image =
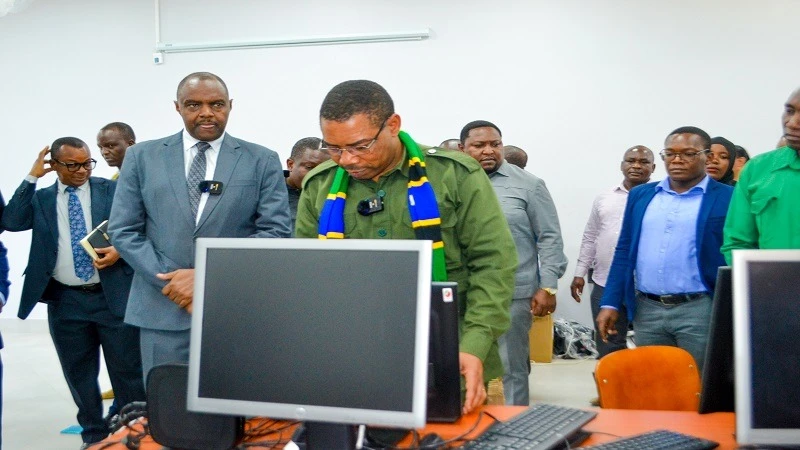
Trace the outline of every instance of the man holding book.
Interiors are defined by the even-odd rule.
[[[120,257],[114,247],[96,248],[99,258],[93,262],[79,241],[109,217],[116,184],[112,181],[90,176],[96,162],[92,157],[86,143],[77,138],[66,137],[55,140],[52,145],[40,151],[30,172],[11,198],[3,213],[1,224],[8,231],[32,230],[32,243],[18,314],[24,320],[38,302],[46,303],[51,334],[63,373],[78,408],[77,419],[82,428],[84,447],[103,439],[109,431],[104,421],[101,395],[97,380],[99,369],[99,353],[101,344],[112,384],[121,404],[145,400],[139,346],[139,334],[137,329],[123,322],[133,271]],[[50,172],[55,172],[59,180],[47,188],[36,190],[37,180]]]

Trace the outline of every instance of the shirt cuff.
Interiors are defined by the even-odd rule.
[[[610,305],[603,305],[599,307],[602,309],[611,309],[617,311],[618,311],[618,308]]]
[[[585,278],[588,274],[588,267],[581,266],[577,266],[575,272],[574,277]]]
[[[1,303],[4,307],[6,305],[6,301],[7,301],[6,297],[1,293],[0,294],[0,305]]]
[[[39,178],[29,174],[27,175],[26,175],[24,180],[32,184],[36,184]]]
[[[549,274],[541,274],[540,282],[538,287],[541,289],[545,288],[549,288],[558,289],[558,278],[554,276],[550,276]]]

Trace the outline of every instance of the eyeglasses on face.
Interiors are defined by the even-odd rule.
[[[668,150],[663,150],[659,153],[663,161],[671,161],[679,157],[685,161],[693,161],[701,155],[707,154],[710,150],[706,149],[701,151],[694,151],[676,152]]]
[[[90,159],[82,163],[66,163],[59,161],[55,159],[50,160],[65,167],[70,172],[75,172],[79,171],[82,166],[86,171],[94,169],[96,166],[97,161],[94,159]]]
[[[328,144],[323,140],[320,145],[319,150],[328,152],[332,156],[339,157],[345,150],[353,156],[358,157],[371,153],[372,148],[377,141],[380,134],[384,128],[388,119],[383,122],[383,123],[374,137],[369,143],[357,145],[339,147],[337,146],[332,146]]]

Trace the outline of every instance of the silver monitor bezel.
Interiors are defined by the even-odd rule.
[[[738,444],[795,444],[800,441],[800,429],[754,428],[752,424],[752,404],[751,400],[752,382],[752,366],[750,318],[751,305],[749,293],[750,292],[749,263],[760,261],[793,261],[800,262],[800,250],[736,250],[732,252],[733,266],[733,301],[735,368],[735,381],[736,439]]]
[[[215,238],[197,238],[195,248],[195,273],[187,400],[187,406],[190,411],[245,416],[262,416],[281,419],[352,424],[364,424],[395,427],[418,428],[426,425],[427,384],[432,255],[432,242],[424,240],[337,240],[289,239]],[[383,252],[400,251],[417,252],[419,256],[418,271],[416,325],[414,353],[414,376],[412,394],[412,410],[407,412],[262,402],[204,398],[199,396],[200,345],[202,337],[202,330],[206,260],[208,250],[216,248],[237,249],[275,249],[369,251]]]

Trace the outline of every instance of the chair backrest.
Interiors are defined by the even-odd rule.
[[[607,354],[596,363],[595,375],[601,407],[619,409],[673,410],[686,411],[698,411],[701,386],[699,373],[693,357],[686,350],[669,346],[644,346],[632,349],[625,349]]]

